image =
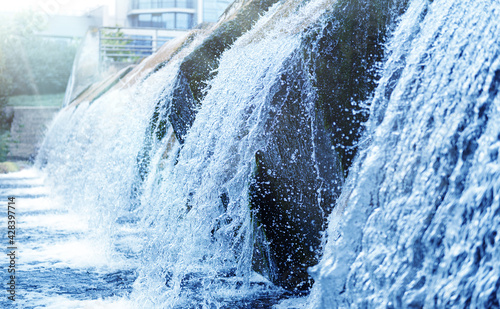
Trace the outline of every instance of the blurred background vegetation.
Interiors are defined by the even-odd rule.
[[[34,12],[26,11],[7,18],[2,18],[0,25],[0,162],[5,160],[8,142],[10,126],[12,122],[13,114],[9,111],[8,106],[53,106],[62,103],[63,96],[71,71],[78,44],[78,39],[57,39],[45,37],[37,34],[46,27],[40,19],[38,23]]]

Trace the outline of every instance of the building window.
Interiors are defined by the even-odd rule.
[[[164,26],[163,20],[162,19],[162,15],[160,14],[152,14],[151,27],[158,28],[163,28]]]
[[[172,13],[168,13],[154,14],[140,14],[134,15],[130,17],[131,25],[134,27],[163,28],[164,29],[177,29],[184,30],[192,28],[193,24],[193,14],[187,13]]]
[[[176,13],[176,29],[187,29],[191,28],[192,21],[191,14],[183,13]]]
[[[176,2],[176,8],[194,8],[194,5],[193,0],[175,0]]]
[[[152,9],[173,8],[194,8],[194,0],[132,0],[131,7],[133,9]]]
[[[164,23],[164,24],[163,28],[168,29],[176,29],[175,26],[175,13],[163,13],[162,15]]]
[[[152,27],[152,14],[141,14],[137,16],[137,22],[136,26],[139,27]]]

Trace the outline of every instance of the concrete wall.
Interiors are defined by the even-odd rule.
[[[55,115],[59,111],[59,107],[13,107],[14,116],[11,128],[11,134],[9,146],[8,160],[32,160],[36,155],[39,147],[42,141],[48,126]]]

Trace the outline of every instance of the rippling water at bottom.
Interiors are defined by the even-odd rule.
[[[132,308],[133,305],[129,298],[133,283],[136,278],[136,260],[133,253],[135,248],[117,248],[111,253],[107,245],[90,232],[88,221],[70,210],[49,193],[48,188],[44,186],[41,175],[35,170],[26,170],[16,173],[0,175],[0,198],[1,210],[0,245],[4,252],[0,261],[1,265],[2,290],[0,298],[0,308]],[[15,211],[15,237],[8,238],[8,197],[14,197],[11,211]],[[15,269],[15,302],[8,298],[14,294],[9,291],[12,269]],[[15,262],[9,274],[9,267],[12,263],[8,254],[15,253]],[[124,224],[124,237],[134,237]],[[122,244],[138,244],[129,239]]]
[[[75,213],[70,206],[61,202],[43,182],[43,175],[32,169],[0,176],[0,199],[1,209],[0,244],[3,254],[0,260],[2,288],[0,294],[0,308],[18,308],[29,309],[40,308],[75,309],[118,308],[123,309],[136,308],[140,305],[132,299],[133,284],[137,277],[137,269],[139,265],[143,240],[132,223],[125,220],[114,226],[121,230],[113,231],[115,239],[111,243],[92,229],[95,224],[84,215]],[[221,301],[220,307],[233,309],[278,308],[303,308],[306,304],[306,298],[296,298],[278,288],[266,287],[268,282],[263,279],[254,284],[263,285],[262,291],[231,301],[230,298]],[[8,238],[8,201],[12,196],[15,216],[15,237]],[[194,276],[191,281],[187,279],[185,289],[195,293],[199,288]],[[15,275],[15,301],[10,300],[8,296],[13,296],[9,290],[10,275]],[[10,255],[13,250],[15,255],[14,272],[9,273]],[[229,280],[225,275],[219,280]]]

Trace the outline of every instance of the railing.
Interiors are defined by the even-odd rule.
[[[99,59],[101,63],[105,61],[118,62],[135,62],[154,53],[166,42],[178,36],[182,35],[186,31],[158,29],[129,28],[103,27],[99,29]]]

